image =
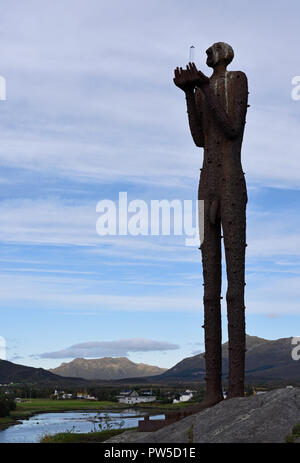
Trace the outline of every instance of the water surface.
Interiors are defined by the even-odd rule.
[[[47,413],[37,414],[25,420],[20,420],[22,423],[11,426],[4,430],[0,431],[0,443],[38,443],[42,437],[47,434],[54,434],[62,432],[84,433],[96,431],[109,428],[116,429],[120,428],[120,423],[123,422],[122,429],[138,426],[138,421],[143,419],[143,415],[147,415],[150,413],[131,409],[112,412],[101,412],[101,413],[86,411]],[[165,415],[153,415],[151,419],[162,419]]]

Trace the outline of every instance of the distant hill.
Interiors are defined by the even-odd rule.
[[[8,361],[0,360],[0,384],[15,382],[55,387],[80,386],[116,386],[132,384],[166,384],[183,383],[188,384],[195,382],[204,384],[205,370],[204,352],[183,360],[167,371],[158,367],[134,363],[126,358],[76,359],[68,363],[64,363],[58,368],[48,371],[41,368],[36,368],[15,364]],[[295,383],[300,384],[300,361],[293,361],[291,355],[291,338],[284,338],[276,340],[268,340],[261,338],[247,335],[246,340],[247,347],[246,358],[246,380],[247,384],[265,383],[284,384]],[[224,381],[228,375],[228,343],[224,343],[222,347],[223,363],[223,375]]]
[[[62,363],[59,367],[49,370],[49,372],[62,376],[75,377],[80,377],[89,380],[117,380],[134,377],[135,378],[149,377],[162,374],[167,370],[165,369],[141,363],[135,363],[124,357],[117,358],[105,357],[104,358],[94,359],[77,358],[70,362],[66,363]]]
[[[57,386],[64,384],[65,385],[74,386],[79,385],[85,382],[83,379],[67,378],[62,379],[61,377],[41,368],[37,368],[15,364],[11,362],[4,360],[0,360],[0,384],[15,383],[22,383],[33,384]]]
[[[292,347],[291,344],[291,338],[283,338],[276,340],[267,340],[262,338],[246,335],[246,348],[247,346],[245,371],[247,381],[278,381],[276,382],[296,381],[300,382],[300,361],[294,361],[291,356]],[[184,359],[166,372],[161,376],[161,380],[173,379],[184,380],[193,379],[204,380],[205,374],[205,365],[204,352],[195,356]],[[222,360],[223,377],[228,376],[228,344],[227,342],[222,345]]]

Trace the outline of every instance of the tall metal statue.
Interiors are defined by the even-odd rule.
[[[201,246],[204,284],[204,319],[205,339],[206,389],[205,405],[210,406],[222,400],[221,304],[221,227],[224,240],[228,286],[226,295],[227,307],[229,347],[229,383],[228,398],[244,395],[245,341],[245,307],[244,303],[247,193],[245,180],[241,162],[241,148],[244,130],[248,98],[247,76],[241,71],[228,72],[226,68],[235,56],[232,47],[220,41],[207,49],[207,65],[213,68],[213,74],[209,79],[190,62],[186,69],[175,68],[174,84],[185,92],[190,130],[196,146],[204,148],[204,156],[199,185],[198,200],[204,200],[204,239]]]

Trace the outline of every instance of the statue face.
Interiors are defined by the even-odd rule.
[[[210,67],[214,67],[216,59],[213,49],[213,45],[206,50],[207,57],[206,64]]]
[[[214,44],[206,50],[207,56],[206,64],[210,67],[214,68],[218,64],[223,62],[226,65],[230,63],[232,61],[233,57],[233,50],[231,46],[223,42],[219,42]]]

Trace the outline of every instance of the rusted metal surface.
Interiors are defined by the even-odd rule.
[[[150,432],[155,431],[162,428],[163,427],[178,421],[178,418],[174,416],[173,418],[169,419],[168,420],[166,416],[165,419],[156,419],[150,420],[150,416],[146,416],[145,415],[144,420],[140,420],[138,423],[138,431],[141,432]]]
[[[247,194],[245,178],[241,163],[241,152],[248,98],[247,76],[241,71],[228,72],[226,68],[233,58],[234,54],[230,45],[218,41],[207,50],[207,65],[213,68],[213,74],[209,79],[190,62],[186,69],[176,68],[174,83],[185,92],[190,130],[196,146],[204,148],[204,156],[198,191],[198,200],[204,200],[204,240],[201,246],[204,286],[204,324],[205,334],[206,392],[205,405],[213,405],[223,399],[221,376],[222,372],[221,343],[221,230],[224,237],[224,242],[228,285],[226,294],[227,306],[229,346],[229,384],[228,397],[244,396],[245,342],[245,310],[244,297],[245,275],[246,221]]]
[[[185,409],[181,410],[172,411],[165,413],[165,419],[156,419],[150,420],[150,416],[145,416],[143,420],[138,421],[138,432],[145,432],[154,431],[178,421],[184,418],[200,411],[204,408],[202,403],[199,404],[194,404],[186,407]]]

